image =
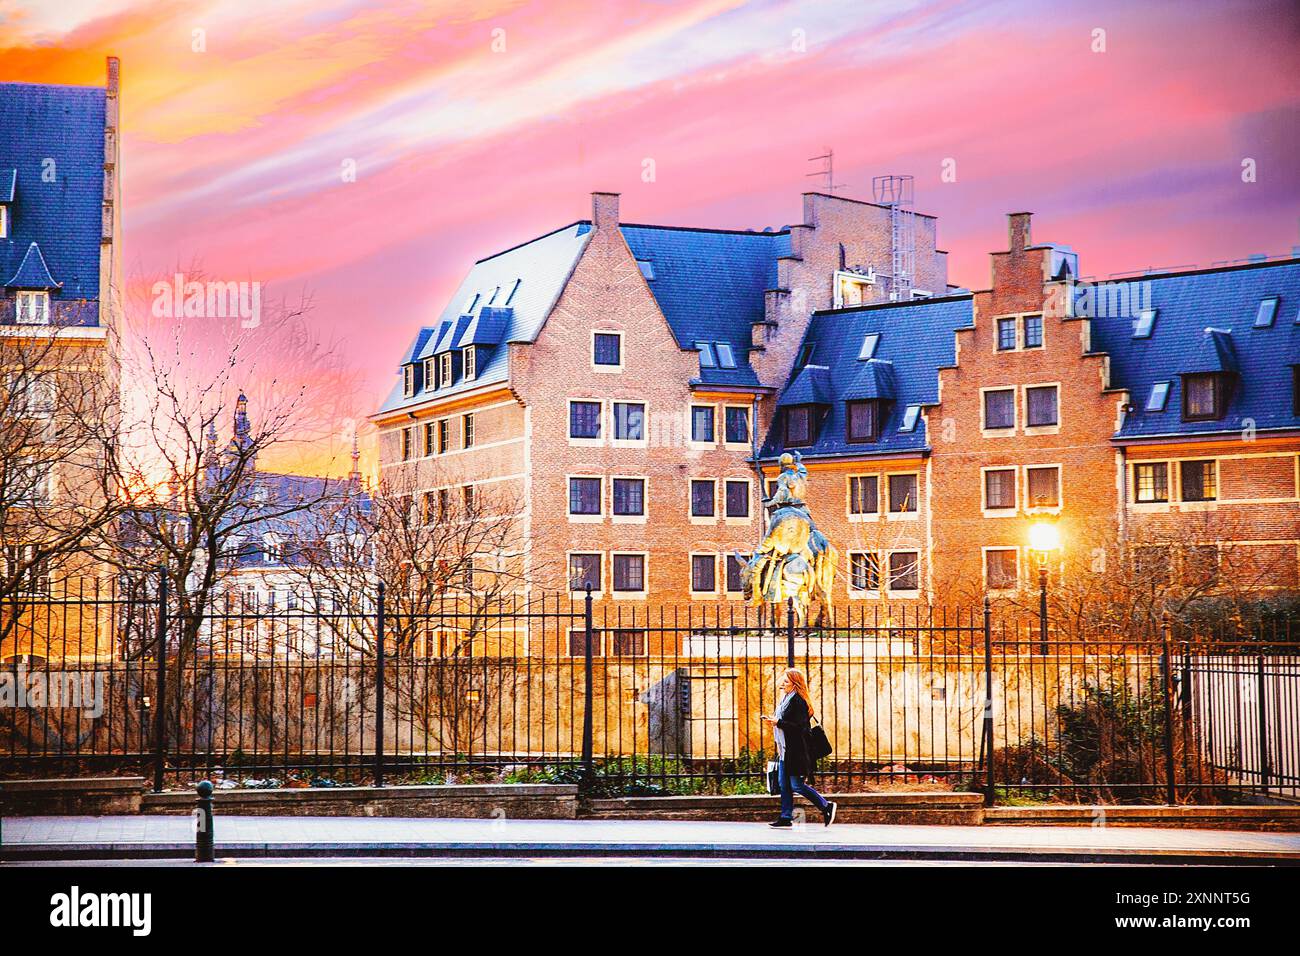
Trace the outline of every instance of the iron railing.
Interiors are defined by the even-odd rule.
[[[664,608],[553,595],[486,599],[451,594],[419,609],[378,589],[360,601],[308,594],[275,605],[232,594],[200,615],[182,612],[165,589],[61,587],[0,602],[0,771],[7,776],[135,772],[151,778],[156,789],[216,776],[246,784],[316,785],[450,780],[575,781],[592,793],[759,792],[773,740],[759,716],[775,709],[778,676],[792,661],[808,674],[814,708],[836,749],[816,776],[831,791],[890,785],[981,790],[988,801],[1023,798],[1082,802],[1199,802],[1300,798],[1300,648],[1286,625],[1208,634],[1173,622],[1119,634],[1043,639],[1036,616],[856,603],[805,625],[728,602]]]

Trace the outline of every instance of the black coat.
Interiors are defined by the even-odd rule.
[[[784,760],[787,772],[792,775],[802,777],[810,776],[814,770],[814,763],[809,756],[808,739],[811,727],[810,713],[807,704],[800,695],[795,694],[776,724],[784,733],[786,745]]]

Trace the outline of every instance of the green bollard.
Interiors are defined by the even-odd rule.
[[[209,863],[214,861],[213,803],[212,799],[213,789],[212,782],[204,780],[198,783],[196,787],[197,794],[196,805],[193,815],[195,824],[195,863]]]

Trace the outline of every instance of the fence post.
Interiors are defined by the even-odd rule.
[[[385,706],[385,583],[381,580],[378,584],[377,597],[376,676],[374,779],[376,787],[384,787],[385,741],[384,714]]]
[[[1173,721],[1172,667],[1169,617],[1167,613],[1162,616],[1162,645],[1161,665],[1165,714],[1164,729],[1166,784],[1166,803],[1174,806],[1177,801],[1174,752]]]
[[[792,597],[787,600],[787,666],[791,668],[795,667],[795,618],[794,601]]]
[[[1266,795],[1271,783],[1271,772],[1269,760],[1267,728],[1266,684],[1265,657],[1261,654],[1257,659],[1257,711],[1261,789]]]
[[[584,611],[585,638],[584,643],[584,706],[582,751],[583,779],[584,785],[589,785],[594,775],[593,736],[593,602],[591,585],[588,583],[585,590]]]
[[[168,583],[166,567],[160,569],[157,633],[156,697],[153,788],[154,793],[163,791],[166,751],[166,718],[167,708],[166,683],[167,627]]]
[[[985,761],[985,784],[984,805],[991,808],[995,803],[995,778],[993,762],[993,749],[994,737],[991,622],[991,611],[989,597],[985,595],[983,607],[983,628],[985,667],[985,695],[982,740],[982,750]]]

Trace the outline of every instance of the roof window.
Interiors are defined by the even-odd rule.
[[[721,342],[715,343],[716,354],[720,367],[727,369],[732,369],[736,368],[736,362],[732,348],[729,343]]]
[[[1149,396],[1145,407],[1145,411],[1150,412],[1162,412],[1165,410],[1171,382],[1166,381],[1154,383]]]
[[[1140,311],[1138,319],[1134,323],[1133,339],[1145,338],[1149,338],[1152,333],[1157,314],[1157,310],[1153,309],[1146,309]]]
[[[1254,324],[1254,328],[1267,328],[1273,325],[1275,318],[1279,300],[1277,296],[1263,298],[1260,302]]]
[[[712,344],[707,342],[699,342],[695,343],[700,355],[700,364],[702,368],[713,368],[717,365],[715,358]]]
[[[874,357],[880,337],[879,332],[868,332],[865,336],[858,357],[859,360],[868,360]]]
[[[906,433],[914,432],[918,421],[921,408],[920,404],[909,404],[905,410],[903,420],[899,427],[899,432]]]

